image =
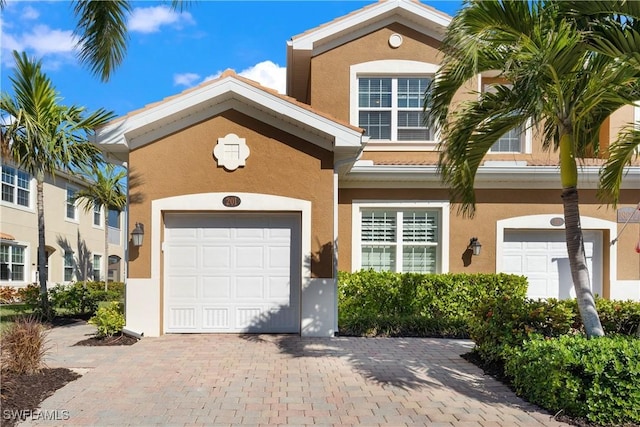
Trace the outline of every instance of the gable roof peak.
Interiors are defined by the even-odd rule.
[[[417,0],[378,0],[348,14],[306,31],[293,37],[286,43],[295,50],[311,50],[318,54],[328,48],[342,37],[350,38],[357,37],[360,31],[366,31],[367,27],[384,25],[395,20],[437,39],[442,39],[446,29],[452,20],[451,16]]]

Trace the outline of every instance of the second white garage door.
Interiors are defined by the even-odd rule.
[[[564,230],[505,230],[504,240],[502,272],[518,274],[528,277],[529,286],[527,296],[531,298],[576,298],[568,258]],[[583,231],[585,252],[591,281],[592,292],[602,295],[602,233],[598,231]]]
[[[300,331],[300,279],[301,271],[300,242],[300,214],[165,214],[164,259],[164,316],[165,332],[257,332],[294,333]]]

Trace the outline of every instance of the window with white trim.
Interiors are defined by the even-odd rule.
[[[510,130],[498,139],[489,150],[489,153],[525,153],[525,132],[523,126],[519,126]],[[496,84],[484,84],[484,92],[494,92],[493,86]]]
[[[98,227],[102,225],[102,208],[94,203],[93,212],[93,224]]]
[[[72,281],[74,277],[75,263],[73,253],[72,251],[65,251],[64,256],[64,281]]]
[[[444,209],[449,205],[445,202],[433,204],[427,202],[424,207],[411,202],[403,206],[397,206],[363,202],[363,204],[354,203],[354,228],[354,249],[355,269],[370,269],[381,271],[434,273],[445,272],[448,268],[448,261],[441,255],[447,252],[443,245],[443,239],[448,230],[448,211]]]
[[[95,255],[94,253],[93,258],[93,265],[92,263],[93,271],[93,280],[98,281],[102,280],[101,279],[101,255]]]
[[[7,244],[0,244],[0,280],[6,281],[25,282],[25,266],[26,246]]]
[[[73,200],[77,191],[74,187],[67,186],[66,191],[66,219],[77,220],[78,216],[77,207],[75,201]]]
[[[30,186],[31,176],[27,173],[15,168],[6,165],[2,165],[2,201],[26,207],[30,207]]]
[[[425,92],[431,81],[429,77],[378,77],[358,76],[358,124],[372,140],[403,141],[431,141],[435,138],[432,126],[424,126],[424,106]]]

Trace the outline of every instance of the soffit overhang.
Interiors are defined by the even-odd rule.
[[[290,98],[261,87],[257,83],[245,81],[234,74],[217,79],[115,120],[97,129],[93,141],[113,158],[125,161],[129,152],[192,125],[231,109],[241,112],[261,121],[276,127],[330,151],[358,153],[364,143],[362,129],[338,121]]]
[[[347,174],[341,178],[339,188],[448,188],[442,182],[436,165],[373,165],[362,162],[355,164]],[[477,171],[475,182],[475,189],[560,189],[560,172],[558,166],[519,166],[515,167],[495,166],[481,166]],[[579,167],[579,189],[598,189],[600,167],[594,166]],[[626,167],[621,187],[624,190],[632,190],[640,188],[640,167],[636,166]]]

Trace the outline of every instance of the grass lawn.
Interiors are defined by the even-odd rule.
[[[10,324],[17,318],[21,316],[26,315],[32,314],[33,310],[25,304],[19,303],[13,304],[4,304],[0,305],[0,333]]]

